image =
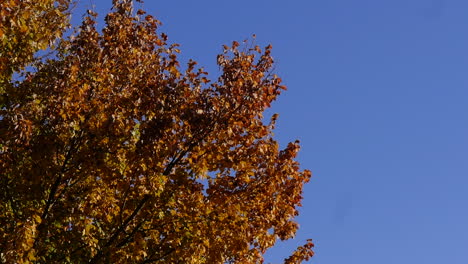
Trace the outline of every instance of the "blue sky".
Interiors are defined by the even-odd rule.
[[[280,113],[275,136],[283,144],[300,138],[303,147],[299,159],[303,167],[312,170],[314,179],[306,186],[299,221],[301,226],[296,239],[278,245],[267,255],[267,262],[278,263],[294,248],[309,238],[314,239],[316,255],[310,263],[325,264],[355,263],[359,264],[468,263],[468,0],[307,0],[285,1],[248,0],[228,1],[202,0],[146,1],[144,8],[163,22],[162,32],[168,33],[170,42],[181,43],[182,59],[194,58],[210,72],[216,72],[215,60],[222,44],[243,40],[256,33],[259,45],[272,44],[277,73],[288,87],[269,113]],[[81,0],[77,12],[96,3],[95,10],[104,15],[112,1]]]

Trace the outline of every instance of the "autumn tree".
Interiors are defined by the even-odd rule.
[[[78,31],[68,37],[61,37],[67,27],[68,1],[7,1],[0,2],[0,89],[1,93],[0,110],[0,262],[5,263],[261,263],[265,252],[279,240],[291,239],[299,228],[293,218],[298,214],[303,186],[310,178],[310,171],[301,171],[295,158],[299,149],[298,142],[290,143],[282,151],[272,135],[277,114],[265,123],[263,113],[285,88],[272,70],[271,45],[263,49],[252,44],[224,46],[223,52],[216,58],[221,74],[211,81],[206,72],[191,60],[185,65],[178,64],[178,45],[168,43],[166,34],[158,33],[159,21],[141,10],[134,12],[130,0],[113,0],[113,10],[106,16],[103,30],[96,29],[96,14],[89,11]],[[313,244],[309,241],[291,254],[285,263],[299,263],[311,257]],[[36,51],[49,48],[50,56],[38,58]]]

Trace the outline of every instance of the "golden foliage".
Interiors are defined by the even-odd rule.
[[[37,64],[37,68],[27,74],[24,80],[12,83],[8,76],[30,62],[35,51],[47,47],[64,30],[67,1],[15,1],[1,3],[2,16],[25,5],[31,10],[26,18],[36,23],[2,22],[0,37],[8,40],[0,48],[3,62],[0,74],[10,82],[5,87],[0,115],[0,243],[2,261],[10,263],[261,263],[266,250],[272,247],[278,239],[284,240],[293,237],[298,227],[293,218],[298,214],[303,186],[311,176],[309,170],[301,171],[295,158],[299,149],[298,142],[291,143],[282,151],[272,136],[276,114],[267,125],[263,121],[263,112],[285,88],[278,77],[272,73],[271,45],[263,49],[234,43],[217,57],[221,73],[217,81],[210,81],[206,73],[191,60],[186,67],[179,66],[177,45],[167,45],[167,35],[157,33],[158,21],[141,10],[133,12],[131,0],[114,1],[114,10],[105,17],[106,24],[101,34],[95,27],[95,15],[91,12],[84,20],[77,35],[60,41],[55,48],[57,57]],[[312,242],[294,252],[285,263],[298,263],[312,256]],[[56,19],[51,22],[39,28],[38,22],[51,16]],[[25,31],[32,36],[27,39],[17,38]]]
[[[61,37],[63,32],[68,25],[68,14],[69,0],[27,0],[23,1],[15,0],[2,0],[0,3],[0,92],[3,92],[2,87],[10,80],[12,73],[24,68],[28,63],[32,62],[34,54],[39,50],[43,50],[51,46],[56,39]]]

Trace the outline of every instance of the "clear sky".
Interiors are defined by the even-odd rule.
[[[279,263],[294,248],[309,238],[314,239],[316,255],[310,263],[325,264],[413,264],[468,263],[468,0],[244,0],[233,1],[213,0],[180,0],[170,1],[146,0],[143,8],[163,22],[162,32],[168,33],[170,42],[181,43],[182,59],[194,58],[210,72],[216,72],[215,60],[222,44],[228,44],[235,40],[241,41],[256,33],[259,45],[272,44],[277,73],[288,87],[269,113],[278,112],[280,116],[275,134],[282,144],[300,138],[303,147],[299,159],[303,167],[312,170],[314,179],[306,186],[299,221],[301,226],[296,239],[277,245],[268,255],[266,262]],[[78,11],[95,4],[95,10],[104,15],[112,0],[80,0]],[[74,16],[75,24],[80,16]]]

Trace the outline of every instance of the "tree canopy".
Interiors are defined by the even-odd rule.
[[[280,78],[272,72],[271,45],[263,49],[250,43],[226,45],[216,59],[221,73],[213,80],[192,60],[181,66],[178,59],[178,45],[169,43],[166,35],[158,30],[160,22],[142,10],[133,11],[132,0],[114,0],[112,10],[108,13],[102,31],[96,28],[96,14],[89,11],[76,33],[62,37],[68,26],[69,2],[64,0],[21,1],[9,0],[0,2],[0,240],[1,262],[12,263],[261,263],[265,252],[279,240],[291,239],[299,228],[294,218],[298,213],[304,183],[308,182],[311,174],[308,170],[301,170],[295,158],[299,149],[299,142],[291,142],[282,151],[272,135],[277,114],[265,123],[263,113],[284,89]],[[299,263],[311,257],[313,244],[308,241],[285,259],[285,263]],[[48,48],[50,55],[39,58],[35,53]]]

